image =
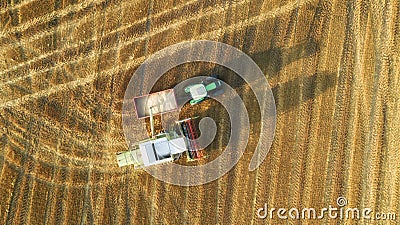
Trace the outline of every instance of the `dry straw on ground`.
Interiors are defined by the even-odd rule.
[[[199,0],[186,1],[132,0],[55,1],[49,0],[0,1],[0,224],[260,224],[264,222],[270,224],[321,224],[321,221],[273,220],[257,218],[256,211],[266,203],[276,207],[313,207],[320,208],[334,204],[338,196],[346,196],[351,206],[370,207],[382,212],[396,212],[400,217],[400,166],[398,158],[400,140],[399,93],[399,48],[400,2],[395,0],[382,1],[370,0],[313,0],[281,1],[245,0],[241,1]],[[260,168],[253,172],[247,170],[259,134],[259,112],[253,95],[248,86],[227,69],[206,63],[196,63],[183,65],[168,72],[154,89],[160,90],[170,88],[182,79],[197,75],[220,74],[220,78],[234,86],[246,103],[249,110],[252,133],[247,150],[238,165],[222,178],[206,185],[188,188],[173,186],[160,182],[143,172],[134,171],[132,167],[118,168],[115,159],[115,153],[126,149],[121,123],[121,107],[125,88],[133,72],[148,56],[164,47],[184,40],[206,39],[219,41],[235,46],[251,56],[264,72],[273,89],[277,107],[277,122],[276,137],[269,155]],[[195,109],[199,115],[209,115],[219,121],[219,135],[209,149],[210,159],[216,156],[229,138],[229,121],[223,108],[212,100]],[[325,219],[328,224],[366,224],[366,221],[341,221]],[[193,109],[188,107],[181,113],[191,115]]]

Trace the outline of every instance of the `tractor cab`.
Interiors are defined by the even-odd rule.
[[[200,83],[191,85],[185,88],[185,92],[190,94],[191,96],[190,105],[195,105],[203,101],[208,98],[212,94],[217,95],[223,93],[223,90],[219,87],[222,85],[221,81],[214,77],[209,77]]]
[[[199,100],[206,97],[207,95],[207,91],[206,87],[202,84],[196,84],[194,85],[189,87],[189,91],[193,100]]]

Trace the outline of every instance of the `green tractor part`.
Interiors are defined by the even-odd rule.
[[[190,93],[190,94],[192,98],[190,101],[190,104],[193,105],[200,103],[208,97],[210,92],[216,90],[221,84],[221,82],[217,80],[215,81],[213,81],[208,84],[205,84],[204,82],[197,84],[191,85],[185,88],[185,93]]]
[[[207,87],[205,87],[207,91],[211,91],[216,89],[217,87],[216,83],[214,82],[211,83],[207,85],[205,86]]]

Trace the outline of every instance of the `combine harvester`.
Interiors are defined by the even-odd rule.
[[[176,100],[173,88],[159,92],[134,98],[135,107],[136,113],[138,118],[150,118],[151,132],[151,138],[139,142],[129,147],[129,151],[118,153],[117,156],[117,160],[120,167],[133,164],[136,169],[159,164],[173,161],[180,158],[185,151],[189,160],[194,160],[203,158],[203,154],[198,143],[195,139],[199,137],[198,131],[195,125],[194,120],[197,118],[190,118],[178,121],[166,131],[156,134],[154,130],[154,120],[152,116],[178,110],[178,106]]]

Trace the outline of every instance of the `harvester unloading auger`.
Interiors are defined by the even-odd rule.
[[[195,121],[196,118],[188,118],[183,120],[177,121],[174,126],[159,134],[155,134],[153,116],[178,110],[178,106],[173,88],[163,91],[134,98],[136,113],[138,118],[143,118],[150,117],[151,133],[151,138],[146,139],[130,146],[128,151],[117,154],[117,160],[120,167],[134,164],[135,168],[140,168],[159,164],[173,161],[179,159],[186,152],[188,160],[195,160],[204,158],[203,152],[197,140],[199,133]],[[191,105],[199,103],[209,97],[209,93],[214,92],[221,86],[221,82],[215,78],[210,78],[201,83],[188,86],[184,91],[192,97]],[[204,90],[199,95],[198,90]],[[218,93],[222,93],[221,89]]]

